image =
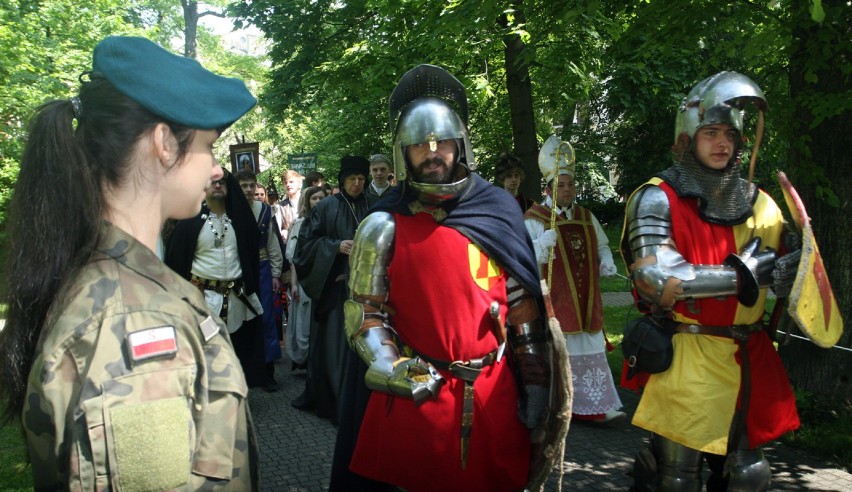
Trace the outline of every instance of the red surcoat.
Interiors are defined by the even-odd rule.
[[[361,427],[350,469],[359,474],[412,491],[457,490],[521,490],[527,482],[530,453],[529,432],[517,417],[518,392],[514,377],[505,356],[502,361],[486,368],[475,382],[473,422],[466,469],[461,469],[460,438],[464,382],[445,371],[440,371],[447,381],[437,398],[416,407],[412,401],[376,391],[372,393]],[[466,360],[483,356],[497,347],[488,311],[492,301],[498,301],[504,318],[506,310],[506,272],[457,230],[438,225],[427,212],[410,216],[395,214],[396,230],[394,255],[388,269],[390,287],[389,304],[397,311],[391,322],[403,342],[420,354],[442,361]]]
[[[603,307],[599,284],[599,266],[598,244],[591,212],[575,204],[573,208],[572,217],[566,218],[557,216],[555,224],[558,236],[557,244],[554,250],[553,273],[551,279],[551,297],[555,313],[563,333],[596,332],[603,329]],[[544,223],[546,229],[550,228],[551,208],[536,204],[525,213],[525,217]],[[542,265],[541,278],[547,279],[547,265]]]

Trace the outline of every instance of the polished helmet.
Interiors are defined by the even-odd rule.
[[[754,104],[762,113],[767,110],[767,102],[760,87],[749,78],[736,72],[728,71],[723,71],[701,81],[692,89],[680,105],[676,118],[675,129],[675,143],[681,134],[686,134],[692,141],[697,130],[703,127],[715,124],[728,124],[743,133],[743,111],[747,105]]]
[[[393,157],[395,178],[401,182],[406,181],[423,196],[429,197],[433,201],[442,201],[457,195],[466,185],[470,172],[475,169],[475,165],[468,128],[467,100],[464,87],[458,80],[442,68],[432,65],[421,65],[404,74],[391,96],[390,103],[390,124],[393,136]],[[455,140],[458,148],[457,164],[465,170],[464,176],[454,183],[436,184],[415,182],[410,175],[405,150],[408,145],[429,143],[433,151],[440,140]]]

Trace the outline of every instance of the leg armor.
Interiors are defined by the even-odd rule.
[[[649,448],[644,449],[638,453],[634,463],[634,469],[632,473],[634,480],[633,490],[640,492],[701,492],[703,485],[701,478],[702,453],[667,439],[657,434],[652,434]]]
[[[735,452],[733,462],[728,480],[728,486],[727,490],[730,492],[760,492],[768,490],[771,480],[771,472],[769,463],[765,458],[761,449],[740,449]]]
[[[353,251],[350,257],[351,271],[349,282],[352,297],[344,303],[345,328],[350,347],[369,365],[364,381],[368,388],[412,399],[419,404],[436,395],[445,381],[432,365],[418,358],[413,359],[401,357],[396,342],[395,334],[389,323],[388,315],[393,313],[392,308],[385,304],[389,289],[386,273],[392,250],[395,228],[395,224],[390,214],[381,212],[369,215],[360,225],[355,237]]]
[[[539,308],[534,298],[526,293],[514,279],[510,278],[507,282],[508,302],[507,324],[509,331],[508,335],[514,359],[521,381],[521,385],[524,391],[519,402],[519,417],[529,429],[536,427],[548,406],[551,377],[551,349],[548,334],[543,322]],[[506,334],[497,333],[498,340],[505,340]],[[496,328],[502,332],[502,327]]]
[[[670,307],[678,300],[705,298],[736,295],[739,301],[747,306],[752,306],[756,301],[761,287],[769,287],[772,283],[771,273],[775,266],[776,251],[769,249],[759,253],[760,239],[746,245],[739,255],[731,254],[722,265],[693,265],[685,260],[672,240],[670,206],[665,192],[657,186],[647,186],[635,192],[626,209],[627,219],[626,231],[629,253],[625,255],[638,293],[647,301],[663,307]]]

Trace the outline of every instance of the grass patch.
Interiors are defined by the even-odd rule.
[[[616,348],[606,354],[607,360],[617,385],[620,380],[623,367],[623,355],[620,347],[623,336],[624,328],[628,320],[639,316],[638,310],[632,305],[626,306],[609,306],[604,308],[604,314],[606,334],[608,340]]]
[[[796,390],[795,394],[801,421],[800,428],[783,436],[781,441],[788,445],[806,450],[820,457],[838,464],[848,470],[852,470],[852,401],[840,401],[831,395],[820,395]]]
[[[31,491],[33,487],[32,475],[27,459],[25,442],[16,422],[12,422],[0,427],[0,483],[3,491]]]
[[[619,276],[609,277],[600,277],[600,286],[601,292],[622,292],[631,290],[628,280],[622,277],[627,277],[628,273],[620,251],[620,246],[621,224],[617,223],[603,226],[605,232],[609,241],[609,248],[611,249],[615,266],[617,267]]]

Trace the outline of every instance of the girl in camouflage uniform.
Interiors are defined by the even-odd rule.
[[[95,47],[92,70],[75,98],[45,103],[34,117],[10,211],[7,278],[9,307],[6,327],[0,336],[0,388],[6,401],[5,418],[22,417],[36,490],[174,490],[221,489],[248,490],[257,489],[257,457],[244,377],[221,320],[210,316],[201,293],[165,266],[154,253],[164,221],[197,215],[207,187],[222,176],[211,149],[222,131],[254,106],[256,102],[241,81],[211,74],[195,61],[173,55],[143,38],[109,37]],[[52,194],[43,193],[45,181],[59,185]]]

